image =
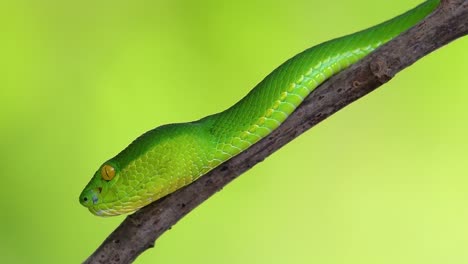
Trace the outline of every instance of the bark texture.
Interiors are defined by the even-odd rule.
[[[454,40],[468,34],[468,0],[442,0],[441,4],[435,12],[408,31],[386,44],[364,59],[328,80],[310,94],[306,99],[297,109],[279,128],[246,151],[226,162],[191,184],[143,208],[126,218],[115,231],[110,234],[96,251],[87,259],[84,263],[131,263],[146,249],[154,247],[155,240],[174,225],[180,219],[231,181],[310,128],[352,102],[372,91],[388,81],[398,72],[412,64],[420,58]]]

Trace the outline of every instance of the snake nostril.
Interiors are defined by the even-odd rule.
[[[87,202],[88,200],[87,196],[86,198],[85,196],[83,199],[84,202]]]

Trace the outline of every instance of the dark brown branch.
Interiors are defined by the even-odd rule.
[[[407,67],[425,55],[468,33],[468,0],[443,0],[441,6],[430,16],[413,28],[382,47],[366,58],[332,78],[316,89],[286,121],[274,132],[244,152],[228,161],[193,183],[166,197],[141,209],[132,215],[128,216],[121,224],[84,263],[130,263],[145,250],[154,246],[155,240],[184,216],[235,178],[255,165],[305,131],[352,102],[372,91],[391,79],[398,72]]]

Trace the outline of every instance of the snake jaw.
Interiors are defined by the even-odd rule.
[[[87,209],[93,214],[97,216],[106,217],[115,216],[119,215],[134,212],[144,206],[142,205],[135,208],[134,206],[130,206],[124,207],[126,206],[117,206],[113,204],[115,203],[111,203],[109,204],[100,204],[95,206],[91,206]]]

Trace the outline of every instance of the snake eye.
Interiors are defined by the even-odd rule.
[[[101,175],[104,180],[108,181],[112,180],[115,175],[115,168],[110,165],[106,164],[102,166],[101,171]]]

